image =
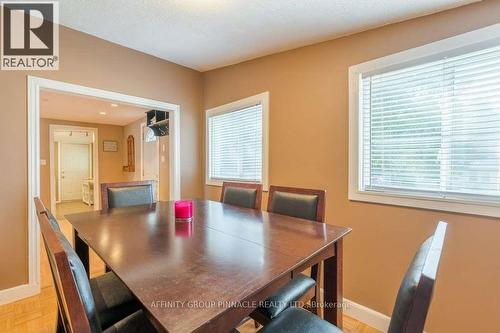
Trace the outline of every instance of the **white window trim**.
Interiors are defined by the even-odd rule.
[[[500,203],[458,198],[444,198],[421,195],[384,192],[382,193],[362,190],[361,178],[359,174],[362,163],[362,147],[359,146],[361,133],[360,128],[362,113],[359,109],[361,105],[360,99],[362,95],[360,81],[363,74],[371,74],[393,70],[397,68],[434,60],[444,57],[480,49],[500,43],[500,24],[496,24],[487,27],[452,37],[353,66],[349,67],[349,175],[348,196],[349,200],[428,209],[496,217],[500,217]]]
[[[224,180],[220,179],[212,179],[209,175],[209,163],[210,153],[208,132],[209,134],[208,121],[209,117],[235,111],[258,104],[262,104],[262,169],[262,180],[263,190],[267,191],[268,190],[269,146],[269,92],[265,92],[252,96],[217,107],[206,110],[205,123],[205,142],[206,146],[205,153],[205,181],[206,185],[217,186],[222,186]],[[244,182],[239,180],[235,180],[233,181]],[[231,181],[231,179],[226,179],[226,181]]]

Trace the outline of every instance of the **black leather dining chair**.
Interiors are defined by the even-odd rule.
[[[311,267],[311,275],[299,274],[294,277],[291,281],[266,300],[263,305],[250,314],[250,317],[260,324],[265,325],[278,316],[284,310],[299,301],[310,301],[313,303],[319,303],[320,293],[319,279],[321,266],[317,264]],[[270,186],[267,210],[270,212],[304,219],[324,223],[326,191],[322,190],[274,186]],[[309,310],[317,315],[317,307],[309,307]]]
[[[49,261],[57,296],[59,313],[57,328],[57,332],[82,333],[125,333],[140,332],[150,333],[157,332],[143,313],[140,306],[128,289],[118,278],[114,273],[110,272],[89,280],[87,274],[81,261],[64,235],[50,222],[46,211],[37,210],[37,214],[41,232]],[[38,198],[34,198],[36,203]]]
[[[155,181],[147,180],[145,181],[122,182],[114,183],[105,183],[101,184],[101,193],[102,209],[126,207],[140,205],[145,205],[155,203],[154,182]]]
[[[421,245],[409,267],[400,286],[391,318],[388,333],[423,333],[426,319],[432,298],[444,242],[447,225],[445,222],[439,222],[434,234]],[[291,306],[258,332],[261,333],[274,333],[278,332],[297,333],[342,333],[340,329],[317,316],[301,308]]]
[[[260,210],[261,206],[262,196],[262,184],[251,183],[223,182],[220,201],[224,203],[241,207],[255,209]]]

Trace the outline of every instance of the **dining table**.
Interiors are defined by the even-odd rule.
[[[193,200],[193,217],[191,222],[175,220],[174,201],[161,201],[148,205],[107,209],[67,215],[65,217],[73,227],[75,249],[89,274],[89,248],[91,248],[128,288],[141,304],[143,310],[159,332],[229,332],[270,296],[301,272],[318,263],[323,264],[323,300],[313,306],[321,308],[324,319],[342,329],[342,302],[343,238],[352,230],[347,227],[328,224],[258,210],[243,208],[208,200]]]

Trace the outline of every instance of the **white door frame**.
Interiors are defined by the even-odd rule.
[[[29,277],[28,284],[16,287],[15,293],[7,300],[3,300],[3,303],[9,302],[40,293],[40,255],[39,230],[33,198],[40,196],[40,93],[42,89],[68,93],[115,101],[132,105],[169,112],[170,126],[170,158],[171,162],[170,169],[170,200],[180,199],[180,187],[181,183],[180,170],[180,105],[104,90],[27,75],[27,88],[28,108],[27,112],[28,122],[27,140],[28,144],[28,195],[27,199],[28,215],[28,269]]]
[[[100,209],[100,193],[98,154],[99,148],[98,133],[98,129],[96,128],[67,125],[49,124],[49,150],[50,172],[50,186],[51,206],[51,210],[55,213],[57,200],[56,196],[55,175],[55,162],[56,164],[54,153],[54,136],[55,132],[64,130],[73,131],[85,131],[93,134],[94,138],[92,148],[92,172],[94,183],[94,209],[96,210]]]

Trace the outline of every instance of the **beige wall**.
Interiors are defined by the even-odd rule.
[[[429,235],[440,219],[449,221],[449,229],[438,283],[427,327],[428,332],[495,332],[500,326],[500,304],[497,299],[500,294],[500,223],[498,219],[349,201],[347,197],[348,181],[348,67],[352,65],[485,26],[500,22],[500,1],[488,1],[314,45],[254,60],[204,73],[204,109],[210,108],[265,91],[270,91],[270,184],[323,188],[327,190],[327,223],[351,226],[354,230],[345,243],[345,297],[390,316],[401,278],[419,243]],[[205,196],[217,200],[220,188],[205,187]]]
[[[140,154],[141,144],[141,124],[145,121],[145,117],[144,119],[140,119],[125,126],[124,127],[123,137],[123,141],[126,142],[129,135],[131,135],[134,137],[135,159],[135,172],[126,172],[125,175],[128,181],[137,181],[141,180],[141,175],[142,171],[141,166],[141,158]],[[128,157],[126,145],[123,151],[123,157],[124,165],[126,165]]]
[[[101,40],[92,36],[62,27],[60,31],[60,69],[56,71],[0,71],[0,135],[2,162],[2,171],[0,175],[0,253],[9,254],[0,256],[0,290],[22,284],[27,282],[27,134],[27,100],[26,77],[32,75],[47,78],[179,104],[181,108],[181,191],[183,197],[200,197],[203,191],[200,166],[201,160],[201,126],[202,80],[199,72]]]
[[[123,161],[123,151],[127,145],[123,146],[123,135],[124,129],[122,126],[75,122],[61,120],[41,119],[40,124],[40,160],[46,160],[46,165],[40,166],[40,197],[47,207],[51,207],[50,188],[50,155],[49,151],[50,147],[49,129],[49,125],[53,124],[58,125],[67,125],[85,127],[97,128],[98,132],[98,151],[99,173],[99,183],[127,181],[127,175],[122,171]],[[118,152],[104,152],[102,148],[104,140],[118,141]]]
[[[160,166],[159,168],[160,172],[159,176],[160,180],[159,189],[159,200],[166,201],[170,200],[170,181],[169,146],[169,136],[159,137],[159,147],[160,151],[159,153],[160,161],[159,159]],[[125,143],[129,135],[134,135],[135,151],[135,172],[127,172],[125,176],[127,181],[137,181],[141,180],[142,169],[141,160],[141,146],[142,142],[141,131],[141,126],[145,121],[145,119],[140,119],[125,126],[123,138]],[[127,158],[126,147],[124,150],[124,162]]]

